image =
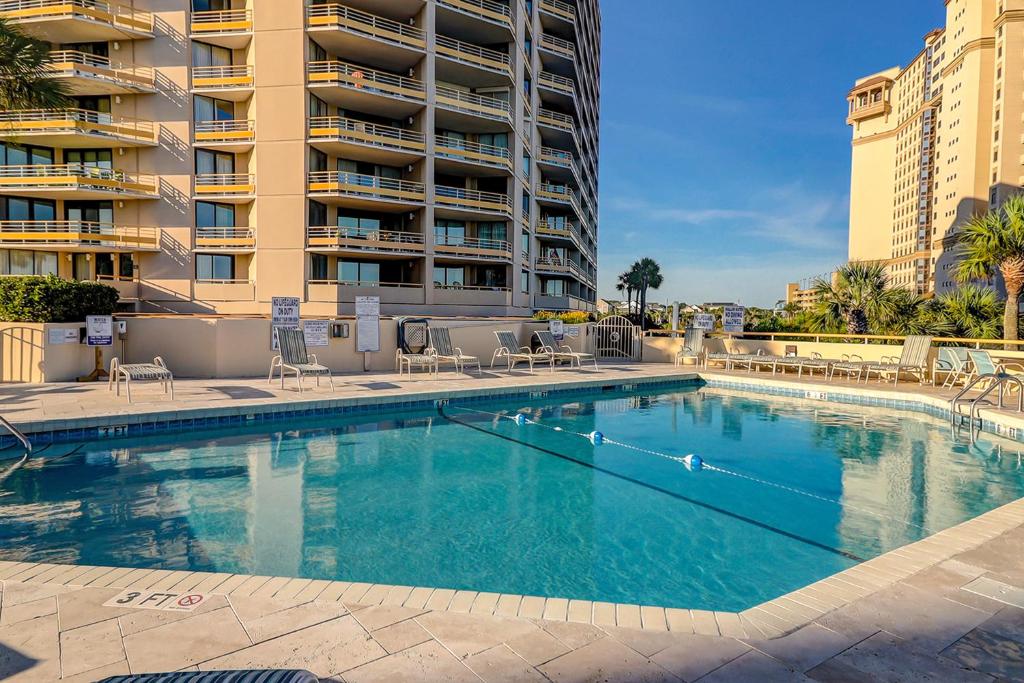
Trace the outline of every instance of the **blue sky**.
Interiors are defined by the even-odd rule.
[[[845,95],[856,78],[911,60],[923,45],[923,34],[945,22],[943,0],[784,0],[778,4],[745,0],[602,0],[603,35],[599,274],[599,295],[617,299],[615,277],[637,258],[650,256],[659,261],[666,276],[665,286],[650,295],[657,301],[738,300],[747,305],[769,306],[784,296],[786,283],[829,271],[846,258],[851,130],[845,125]]]

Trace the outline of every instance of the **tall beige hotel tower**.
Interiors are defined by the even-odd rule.
[[[998,205],[1024,185],[1024,0],[946,0],[946,25],[925,35],[923,48],[906,68],[893,68],[858,80],[849,94],[848,123],[853,127],[853,140],[849,259],[886,262],[894,283],[928,296],[957,287],[954,275],[957,230],[973,215]]]
[[[305,314],[351,314],[356,295],[379,295],[384,314],[519,315],[538,310],[594,310],[596,287],[599,68],[601,27],[598,0],[351,0],[329,3],[277,0],[0,0],[0,15],[52,45],[51,71],[69,86],[75,103],[65,110],[0,111],[0,274],[48,274],[109,283],[119,290],[126,310],[180,313],[266,314],[273,296],[299,296]]]

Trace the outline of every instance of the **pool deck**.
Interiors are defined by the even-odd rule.
[[[93,681],[113,674],[199,668],[300,667],[333,681],[447,680],[454,681],[999,681],[1024,680],[1024,499],[740,614],[420,588],[192,572],[0,562],[0,681]],[[693,369],[650,364],[612,364],[595,371],[459,377],[448,371],[436,379],[379,374],[340,377],[333,395],[327,388],[302,394],[257,380],[181,380],[173,403],[160,396],[158,385],[139,385],[133,406],[108,394],[105,385],[0,386],[1,413],[19,425],[140,420],[155,412],[165,416],[203,411],[274,410],[304,401],[406,399],[466,392],[569,387],[584,381],[625,383],[692,374]],[[125,588],[207,593],[212,597],[193,613],[102,606]],[[941,406],[952,393],[912,384],[866,386],[836,381],[834,390]],[[708,379],[819,391],[822,382],[755,374],[700,371]],[[1024,424],[1018,416],[990,411],[988,417],[1011,425]]]

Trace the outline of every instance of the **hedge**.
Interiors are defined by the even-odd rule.
[[[112,315],[120,298],[116,288],[96,282],[84,282],[65,280],[53,275],[43,276],[10,276],[0,277],[0,322],[51,322],[55,323],[84,322],[87,315]]]
[[[567,324],[571,324],[575,325],[589,322],[593,319],[590,314],[582,311],[562,312],[557,312],[541,311],[534,314],[534,319],[539,321],[560,320]]]

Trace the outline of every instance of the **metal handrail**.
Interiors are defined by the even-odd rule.
[[[1018,412],[1024,412],[1024,382],[1019,377],[1001,372],[980,375],[967,384],[950,402],[951,410],[951,422],[955,423],[958,417],[964,417],[957,407],[958,402],[965,401],[964,396],[978,384],[985,381],[993,381],[978,396],[970,400],[970,406],[969,417],[971,426],[975,423],[978,404],[994,390],[998,389],[998,408],[1003,409],[1004,393],[1004,385],[1011,382],[1018,388]]]
[[[20,460],[0,474],[0,484],[6,479],[24,464],[32,453],[32,445],[28,438],[5,418],[0,415],[0,425],[9,431],[22,445],[25,450]]]

